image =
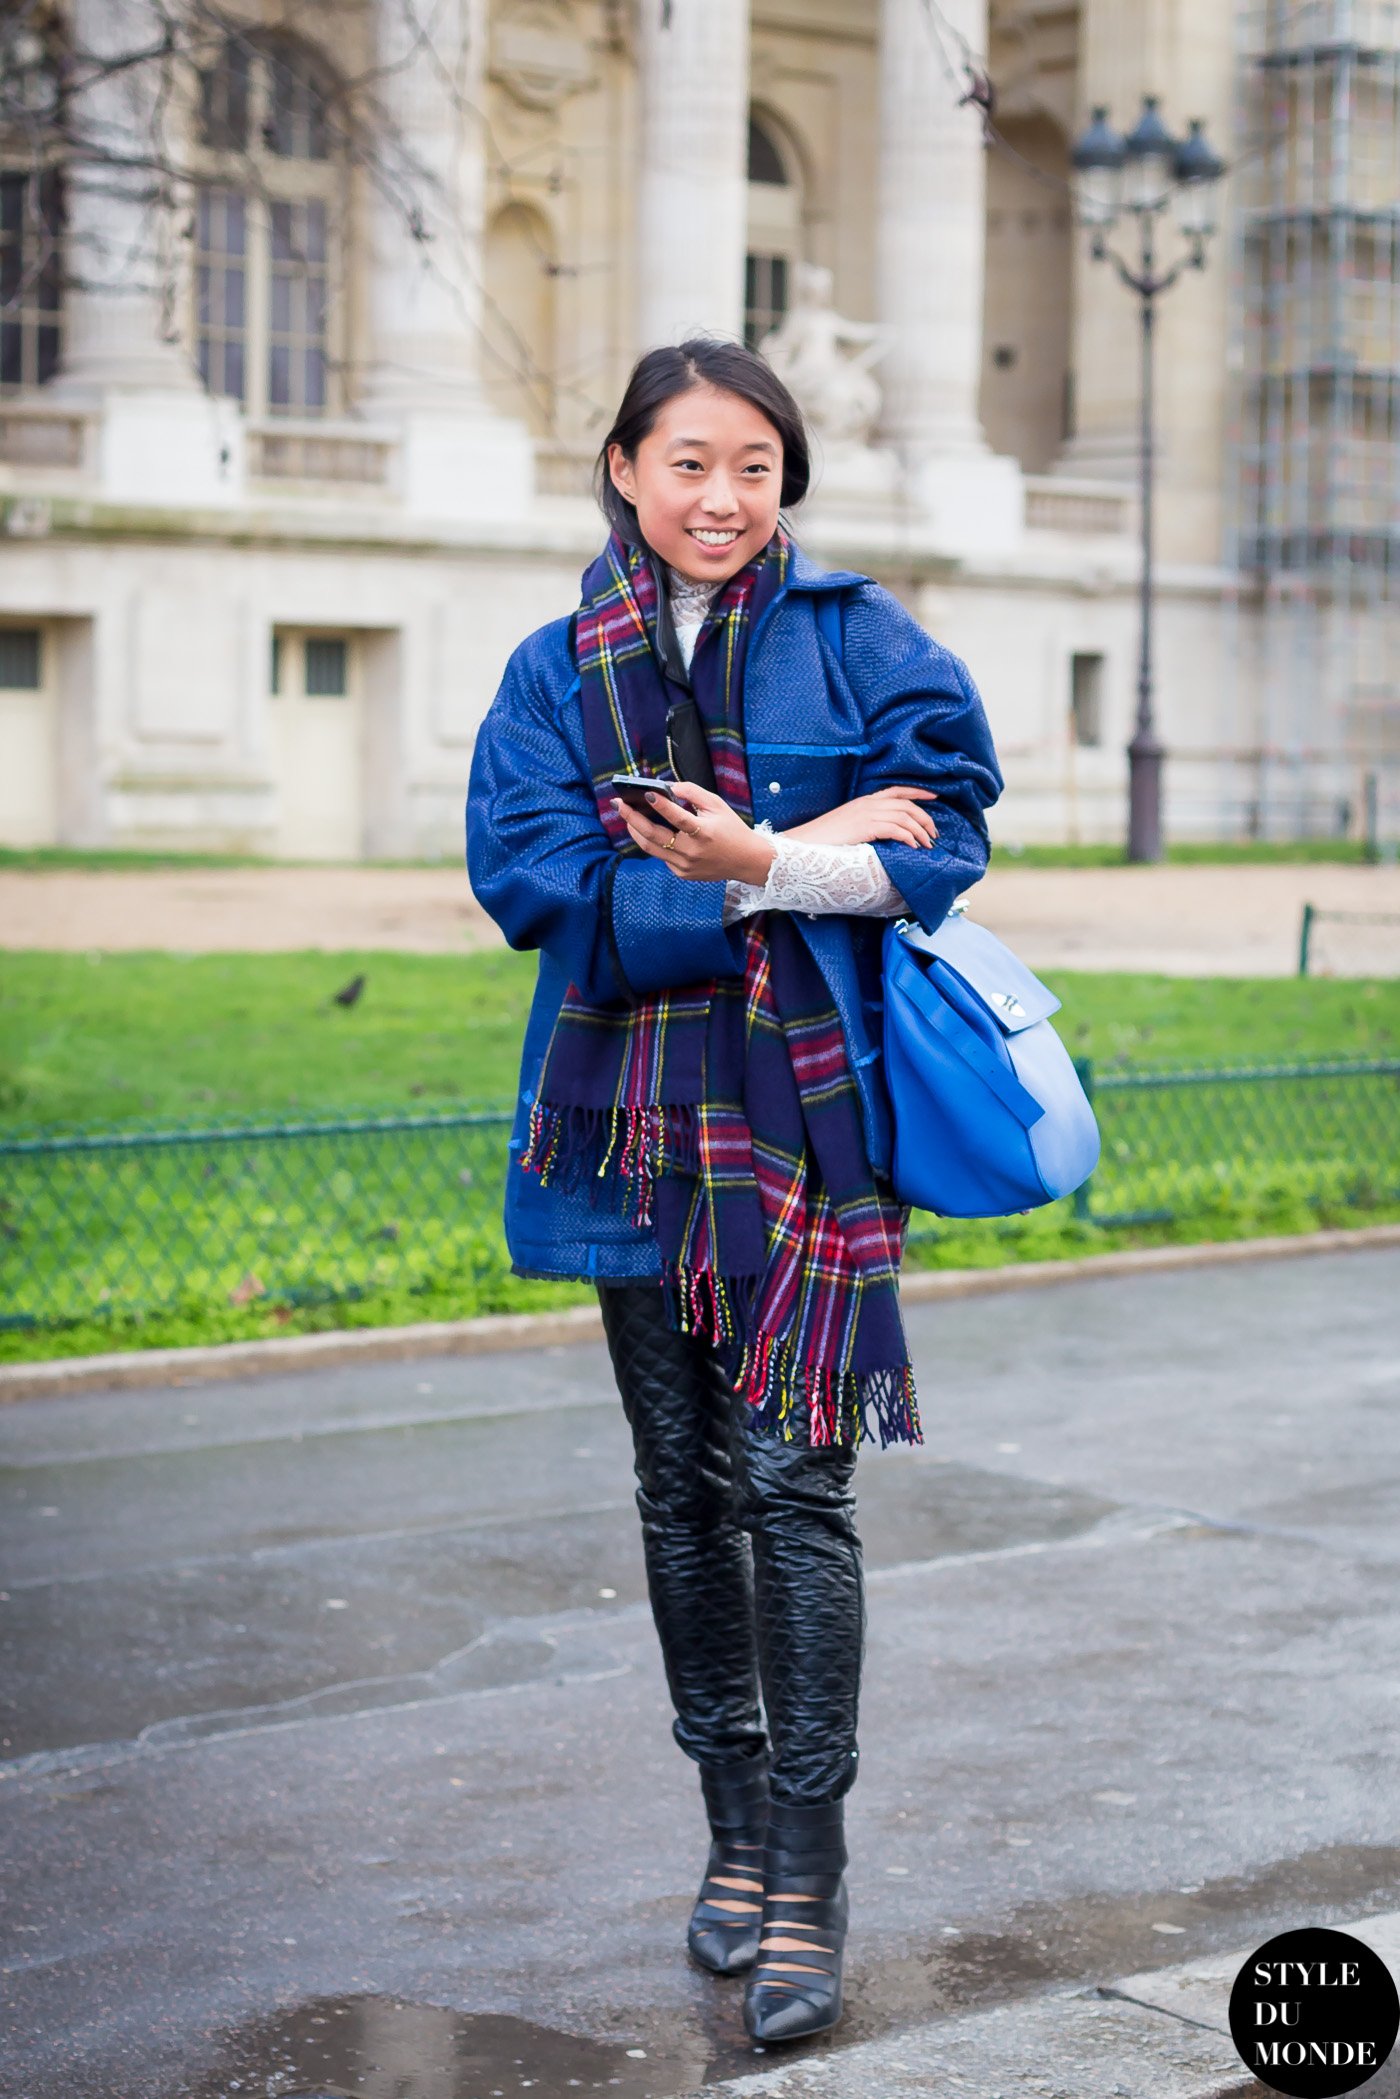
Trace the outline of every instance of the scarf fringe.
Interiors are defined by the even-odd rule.
[[[663,1271],[673,1323],[681,1332],[705,1338],[732,1359],[731,1382],[752,1409],[758,1431],[814,1447],[855,1446],[877,1435],[882,1449],[893,1443],[923,1444],[912,1364],[859,1373],[798,1364],[792,1345],[770,1332],[751,1330],[759,1276],[728,1277],[667,1263]]]
[[[878,1435],[880,1446],[923,1443],[912,1365],[907,1364],[856,1374],[798,1362],[789,1342],[753,1327],[761,1275],[731,1275],[669,1263],[663,1269],[672,1326],[710,1341],[735,1367],[729,1372],[761,1432],[817,1447],[857,1445]],[[651,1224],[653,1182],[664,1171],[699,1174],[699,1116],[693,1105],[603,1108],[534,1101],[520,1166],[565,1193],[585,1192],[592,1206],[618,1209],[638,1226]]]
[[[536,1101],[531,1105],[527,1141],[519,1162],[522,1169],[537,1173],[543,1185],[551,1185],[566,1193],[586,1192],[592,1206],[618,1209],[636,1225],[652,1223],[652,1186],[662,1172],[700,1173],[699,1116],[692,1104],[606,1108]]]
[[[923,1444],[912,1370],[907,1364],[859,1374],[854,1372],[838,1373],[819,1367],[794,1376],[783,1349],[771,1336],[760,1336],[760,1342],[768,1344],[759,1360],[742,1363],[733,1382],[754,1411],[755,1424],[761,1432],[776,1434],[786,1441],[804,1441],[815,1447],[858,1445],[877,1436],[882,1449],[893,1443]]]

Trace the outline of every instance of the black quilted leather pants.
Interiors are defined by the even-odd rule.
[[[675,1712],[673,1735],[684,1753],[703,1765],[734,1763],[762,1753],[767,1743],[759,1707],[760,1682],[771,1742],[770,1792],[774,1799],[810,1805],[842,1798],[856,1779],[859,1686],[866,1625],[862,1550],[855,1526],[854,1449],[787,1444],[757,1432],[708,1343],[669,1327],[660,1283],[598,1283],[608,1347],[633,1440],[649,1593]]]

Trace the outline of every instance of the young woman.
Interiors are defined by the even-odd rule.
[[[468,808],[468,860],[473,889],[514,946],[541,950],[505,1197],[507,1240],[517,1274],[593,1278],[635,1455],[646,1567],[680,1748],[698,1764],[713,1841],[687,1943],[715,1973],[749,1971],[744,2020],[757,2041],[791,2040],[837,2023],[846,1925],[844,1799],[855,1779],[865,1591],[852,1485],[858,1442],[922,1441],[896,1286],[907,1218],[889,1182],[890,1112],[879,1065],[882,920],[899,913],[933,928],[986,866],[985,810],[1001,787],[987,724],[968,672],[869,577],[812,565],[779,521],[808,489],[808,445],[798,407],[765,362],[737,345],[700,338],[641,358],[599,458],[598,491],[611,536],[584,576],[579,611],[538,629],[516,650],[476,744]],[[668,781],[677,794],[616,791],[617,773]]]

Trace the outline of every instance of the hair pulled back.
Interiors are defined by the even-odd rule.
[[[809,441],[801,410],[787,387],[761,356],[739,343],[724,338],[700,336],[646,352],[635,364],[612,426],[602,444],[594,470],[594,494],[607,521],[631,545],[645,544],[634,505],[625,499],[612,480],[608,460],[609,448],[616,443],[630,461],[669,401],[701,385],[730,393],[748,402],[772,424],[782,441],[783,467],[780,502],[784,509],[801,501],[808,491],[811,472]]]

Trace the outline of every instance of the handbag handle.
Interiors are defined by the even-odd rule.
[[[1031,1094],[985,1044],[975,1030],[942,999],[917,964],[911,964],[907,971],[901,972],[899,988],[912,1000],[925,1020],[937,1031],[952,1050],[981,1080],[1025,1129],[1031,1128],[1045,1113],[1044,1105]]]

